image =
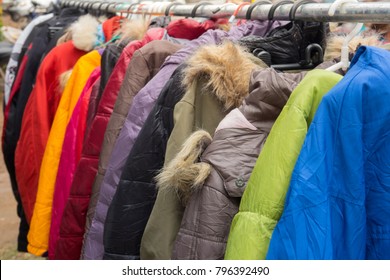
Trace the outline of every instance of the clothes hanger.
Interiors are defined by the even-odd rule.
[[[230,17],[228,21],[230,24],[233,23],[236,17],[239,12],[244,6],[252,4],[249,2],[244,2],[238,5],[238,6],[231,17]]]
[[[175,6],[182,5],[182,3],[178,2],[173,2],[169,4],[166,8],[164,14],[165,14],[166,22],[167,26],[171,21],[171,17],[170,12],[171,8],[173,8]]]
[[[132,11],[133,7],[134,7],[140,4],[138,0],[137,2],[130,4],[127,10],[127,16],[128,20],[132,20],[131,19],[133,15]]]
[[[194,18],[196,17],[196,11],[197,11],[199,7],[207,5],[211,5],[211,3],[209,2],[201,2],[197,4],[193,7],[193,8],[191,12],[191,17]]]
[[[326,70],[331,71],[336,71],[340,69],[344,70],[345,71],[347,70],[350,64],[349,57],[349,43],[361,30],[363,26],[363,23],[356,23],[356,24],[352,31],[345,37],[341,50],[341,61],[338,63],[326,69]],[[349,2],[359,2],[356,0],[336,0],[331,6],[329,9],[328,13],[329,17],[334,15],[337,8],[342,4]]]
[[[271,2],[267,0],[260,0],[250,5],[247,11],[246,16],[246,20],[251,20],[252,13],[255,8],[262,5],[266,5],[268,4],[272,5],[272,2]],[[268,33],[271,27],[272,27],[272,21],[269,21],[266,33]],[[272,6],[271,7],[272,9]]]
[[[165,12],[165,16],[168,17],[170,16],[170,9],[174,7],[175,6],[182,5],[182,3],[178,2],[173,2],[171,3],[166,7]]]
[[[316,43],[312,43],[306,47],[305,52],[304,58],[298,63],[280,64],[271,64],[272,58],[270,53],[266,51],[261,48],[256,49],[252,52],[255,56],[259,58],[268,65],[273,68],[281,71],[294,70],[299,70],[312,69],[316,66],[323,62],[323,50],[321,46]],[[311,3],[318,3],[313,0],[302,0],[294,3],[289,13],[289,18],[292,23],[295,23],[295,18],[296,12],[299,7],[304,4]],[[279,6],[285,4],[292,3],[289,1],[281,1],[273,5],[270,10],[268,16],[269,20],[272,21],[274,17],[274,13]]]
[[[249,20],[251,19],[252,13],[254,9],[258,6],[263,5],[272,5],[272,2],[267,0],[260,0],[262,1],[258,1],[250,5],[250,6],[247,11],[246,15],[246,19]]]
[[[151,4],[148,10],[149,18],[148,17],[148,22],[150,22],[153,16],[154,15],[160,11],[160,9],[162,14],[162,7],[166,6],[166,2],[165,4],[161,2],[155,2]]]
[[[105,4],[107,3],[101,2],[91,2],[92,4],[87,7],[89,14],[93,15],[98,17],[101,16],[101,7]],[[99,3],[99,5],[96,9],[95,14],[93,11],[93,5],[97,3]]]
[[[288,4],[292,4],[295,2],[291,0],[283,0],[281,1],[280,1],[272,5],[269,11],[268,16],[268,20],[270,21],[274,20],[274,14],[277,8],[283,5]]]
[[[229,2],[229,0],[227,2],[223,4],[219,7],[212,11],[213,14],[217,14],[219,12],[223,9],[226,10],[226,7],[234,5],[236,5],[235,3]]]

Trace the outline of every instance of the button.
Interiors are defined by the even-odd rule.
[[[245,186],[245,182],[243,178],[242,177],[238,177],[240,178],[236,179],[235,183],[236,187],[241,188]]]

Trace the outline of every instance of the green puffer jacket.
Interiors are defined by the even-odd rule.
[[[293,92],[274,125],[253,170],[241,201],[239,211],[234,217],[230,231],[225,255],[225,259],[265,259],[272,233],[283,212],[285,199],[293,170],[311,122],[322,98],[329,90],[339,82],[342,76],[325,70],[311,70]]]

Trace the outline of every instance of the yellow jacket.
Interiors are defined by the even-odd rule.
[[[51,221],[52,204],[57,173],[62,148],[65,135],[66,128],[72,114],[73,110],[88,79],[93,70],[100,65],[101,57],[98,51],[93,51],[79,58],[73,70],[70,78],[64,90],[54,119],[45,150],[41,166],[38,186],[38,190],[32,218],[28,235],[28,252],[38,256],[42,255],[48,250],[49,236]]]

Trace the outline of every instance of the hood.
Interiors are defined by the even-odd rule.
[[[330,61],[339,58],[341,54],[341,49],[345,36],[341,35],[334,35],[329,37],[327,41],[327,45],[324,56],[324,61]],[[371,46],[378,46],[383,45],[379,39],[381,34],[374,34],[369,36],[355,36],[349,43],[349,53],[354,54],[360,45]]]
[[[98,39],[98,27],[100,23],[98,19],[88,14],[83,16],[82,16],[74,23],[70,27],[70,31],[71,29],[73,43],[75,48],[88,52],[93,50],[95,44]]]
[[[185,205],[194,189],[202,185],[210,173],[211,169],[210,165],[199,161],[200,156],[208,145],[210,144],[212,139],[209,133],[203,130],[200,130],[193,133],[185,142],[181,150],[171,162],[165,167],[161,171],[156,177],[157,185],[160,190],[167,189],[174,189],[184,206]]]
[[[241,197],[249,180],[252,171],[261,149],[274,123],[282,110],[295,87],[305,77],[305,72],[299,73],[280,73],[271,68],[254,69],[250,77],[249,94],[243,101],[241,106],[231,111],[219,124],[212,140],[203,151],[198,150],[204,143],[204,139],[212,139],[206,131],[199,131],[187,139],[187,149],[193,148],[184,152],[184,148],[174,160],[177,163],[169,167],[171,171],[161,173],[167,183],[166,186],[174,189],[182,199],[183,205],[196,188],[202,187],[212,169],[214,169],[223,182],[223,186],[230,197]],[[199,165],[201,160],[203,170],[193,167]],[[208,173],[197,173],[206,169]],[[187,157],[189,153],[193,157]],[[180,173],[174,172],[180,169]],[[211,182],[215,183],[212,178]]]
[[[204,46],[199,48],[194,55],[189,58],[187,62],[188,66],[184,71],[184,79],[183,83],[187,90],[196,79],[207,77],[206,87],[213,92],[218,99],[224,104],[225,109],[229,109],[234,107],[238,107],[242,102],[243,98],[248,95],[248,91],[250,76],[253,69],[258,68],[265,68],[266,66],[262,61],[246,51],[244,48],[230,42],[226,42],[219,46],[213,45]]]
[[[124,20],[121,27],[116,33],[116,36],[120,34],[121,38],[121,41],[126,40],[141,40],[145,35],[148,29],[149,23],[150,22],[145,19],[139,19],[135,20]]]
[[[239,109],[248,121],[255,126],[269,132],[279,114],[285,105],[295,87],[297,86],[307,73],[305,71],[294,73],[288,73],[278,72],[272,68],[253,70],[250,78],[249,95],[244,100]]]

